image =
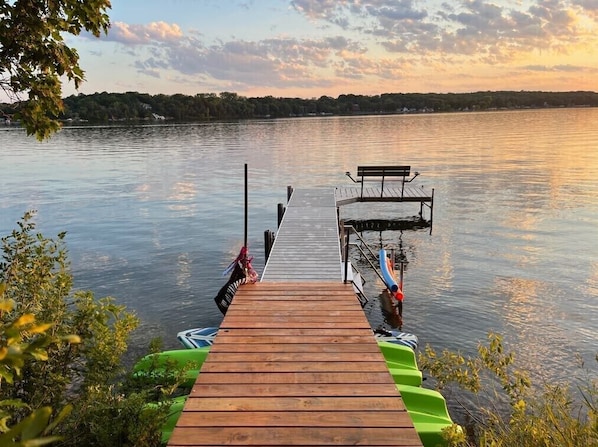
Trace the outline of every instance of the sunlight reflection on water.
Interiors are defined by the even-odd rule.
[[[596,108],[433,115],[335,117],[176,125],[67,128],[41,145],[14,128],[1,131],[0,166],[4,167],[0,182],[0,235],[8,234],[25,211],[36,208],[39,228],[47,237],[65,230],[77,288],[93,290],[97,296],[111,295],[137,312],[145,323],[135,342],[140,350],[152,336],[162,335],[168,348],[178,347],[175,332],[192,327],[218,325],[222,317],[211,299],[223,283],[222,271],[236,255],[243,240],[243,164],[248,162],[250,175],[249,243],[257,271],[263,269],[263,230],[276,230],[276,205],[286,201],[286,187],[350,186],[344,173],[366,164],[409,164],[422,175],[413,183],[435,191],[434,230],[369,232],[363,234],[374,247],[404,245],[409,262],[405,280],[404,330],[419,335],[421,342],[472,353],[488,331],[502,332],[527,366],[543,378],[559,378],[574,361],[574,353],[581,353],[591,366],[598,340],[598,273],[598,137]],[[413,216],[420,210],[415,204],[350,205],[341,210],[341,217],[382,217]],[[384,314],[380,280],[366,272],[366,290],[372,301],[365,307],[373,327],[393,324]]]

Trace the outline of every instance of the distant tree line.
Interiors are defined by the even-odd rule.
[[[180,94],[170,95],[152,95],[138,92],[81,94],[70,96],[64,99],[64,111],[59,118],[63,120],[98,122],[121,121],[156,120],[191,121],[289,117],[300,116],[442,112],[499,110],[508,109],[598,106],[598,93],[587,91],[557,92],[523,91],[487,91],[468,93],[389,93],[371,96],[348,94],[334,98],[327,96],[309,99],[266,96],[262,97],[245,97],[231,92],[215,93],[201,93],[194,96]],[[1,104],[0,109],[6,118],[13,112],[11,104]]]

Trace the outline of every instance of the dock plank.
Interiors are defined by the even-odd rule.
[[[293,383],[325,384],[340,383],[384,383],[394,386],[394,382],[388,372],[381,373],[365,372],[341,372],[334,371],[330,372],[299,372],[275,373],[271,372],[261,373],[232,373],[228,372],[224,373],[214,373],[202,372],[204,383],[213,383],[211,384],[226,383],[244,384],[265,383],[282,383],[286,384]]]
[[[267,397],[350,397],[366,394],[373,396],[384,397],[396,397],[397,393],[391,387],[387,387],[386,384],[359,384],[351,383],[345,384],[329,383],[327,384],[222,384],[218,385],[212,384],[198,384],[193,387],[193,394],[200,395],[204,397],[237,398],[252,397],[256,395]]]
[[[249,427],[254,426],[266,426],[275,427],[279,426],[308,427],[340,427],[349,419],[358,425],[374,427],[400,427],[409,426],[410,420],[404,412],[379,411],[363,412],[356,411],[339,413],[334,411],[326,412],[306,412],[302,411],[288,412],[288,418],[277,412],[266,411],[252,412],[204,412],[194,411],[184,414],[179,421],[179,426],[187,426],[192,427],[196,426],[207,427],[226,426],[230,425],[230,418],[235,418],[239,426]]]
[[[214,353],[229,352],[245,352],[249,351],[257,353],[290,352],[300,354],[304,352],[317,353],[352,352],[370,352],[379,353],[377,345],[369,343],[367,344],[349,344],[345,343],[341,344],[312,343],[289,347],[282,343],[272,344],[252,344],[251,348],[241,344],[233,344],[217,343],[210,348],[210,355]]]
[[[183,430],[175,430],[171,438],[170,446],[202,446],[225,445],[286,446],[324,446],[328,445],[341,446],[367,445],[374,446],[421,446],[421,442],[414,430],[407,438],[403,428],[373,427],[269,427],[187,427]],[[215,438],[223,440],[222,443],[212,444],[208,441]],[[396,439],[402,439],[399,444]]]
[[[269,353],[259,352],[211,352],[209,361],[220,362],[254,362],[258,361],[277,362],[320,362],[333,361],[337,362],[341,361],[350,362],[374,362],[379,360],[378,352],[340,352],[336,351],[330,352],[286,352],[273,352]]]
[[[353,372],[365,371],[382,372],[389,371],[385,363],[375,362],[319,362],[313,361],[291,362],[249,362],[245,364],[232,364],[228,362],[214,362],[206,361],[201,368],[201,372],[229,372],[233,373],[238,372],[325,372],[334,369],[338,369]]]

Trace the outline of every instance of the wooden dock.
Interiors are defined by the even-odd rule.
[[[375,341],[370,327],[350,285],[335,283],[260,283],[241,287],[228,310],[218,334],[169,442],[169,446],[220,446],[224,445],[289,446],[361,445],[366,446],[422,446],[420,441]]]
[[[240,287],[228,309],[215,340],[169,441],[168,446],[347,446],[351,445],[372,446],[421,447],[421,443],[376,342],[372,331],[351,284],[343,284],[341,277],[341,261],[334,189],[294,191],[260,282]]]

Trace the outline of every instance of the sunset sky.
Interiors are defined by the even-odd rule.
[[[81,93],[135,91],[153,94],[183,94],[235,92],[243,96],[319,97],[325,95],[334,97],[347,93],[371,95],[395,92],[468,92],[484,90],[542,90],[547,91],[598,90],[598,0],[521,0],[517,1],[379,0],[112,0],[110,32],[99,39],[89,35],[68,38],[67,43],[78,49],[87,80],[80,89]],[[64,83],[64,96],[75,93],[74,86]]]

